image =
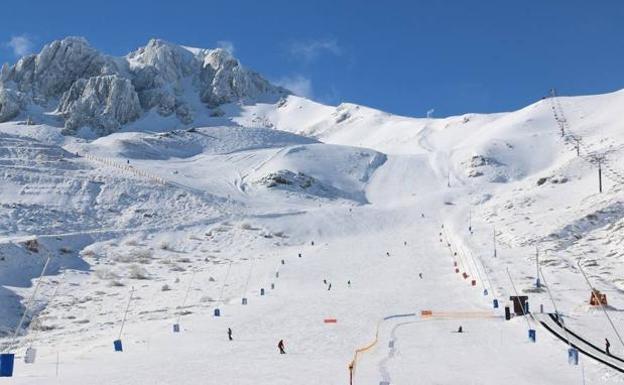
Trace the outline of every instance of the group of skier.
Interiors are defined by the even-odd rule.
[[[282,338],[278,343],[278,345],[277,346],[280,354],[286,354],[284,341]],[[231,341],[233,341],[233,332],[231,328],[228,328],[227,331],[228,340]]]

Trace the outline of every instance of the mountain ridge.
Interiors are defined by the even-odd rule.
[[[66,134],[77,134],[81,128],[88,127],[95,136],[107,135],[136,120],[153,110],[161,117],[175,116],[180,122],[187,124],[193,122],[198,115],[219,116],[219,105],[234,102],[253,102],[259,100],[276,100],[291,93],[287,90],[270,83],[259,74],[245,67],[225,49],[191,49],[159,39],[151,39],[146,45],[120,57],[103,54],[90,46],[87,40],[81,37],[67,37],[45,45],[39,53],[25,56],[12,65],[4,64],[0,73],[0,122],[10,121],[24,115],[45,115],[54,117],[64,125]]]

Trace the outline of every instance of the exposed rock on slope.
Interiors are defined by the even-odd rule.
[[[208,109],[213,108],[225,103],[260,99],[269,96],[280,96],[289,92],[271,84],[256,73],[245,68],[228,52],[222,49],[207,50],[187,48],[156,39],[124,57],[113,57],[102,54],[90,46],[84,38],[68,37],[45,46],[39,54],[25,56],[12,66],[4,65],[0,74],[0,122],[14,119],[31,104],[38,105],[48,112],[55,112],[65,119],[66,132],[74,134],[79,127],[90,126],[96,135],[106,135],[135,120],[153,109],[161,116],[175,115],[183,124],[189,124],[201,113],[209,113]],[[204,107],[206,111],[196,111]]]
[[[0,88],[0,122],[3,122],[15,118],[19,113],[22,107],[21,95],[13,90]]]
[[[58,96],[70,88],[74,82],[79,79],[101,74],[106,62],[105,58],[89,45],[84,38],[69,37],[62,40],[53,42],[45,46],[39,54],[26,56],[20,59],[15,65],[4,70],[0,79],[1,83],[13,82],[19,91],[30,94],[34,101],[44,106],[50,99]]]
[[[65,125],[68,132],[73,132],[77,128],[83,126],[91,126],[98,135],[106,135],[118,129],[120,125],[130,122],[138,118],[142,112],[138,97],[130,80],[121,78],[115,75],[91,77],[87,80],[83,79],[76,81],[68,91],[63,94],[58,110],[66,119]]]

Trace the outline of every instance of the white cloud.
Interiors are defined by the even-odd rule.
[[[323,39],[319,40],[295,41],[289,45],[289,51],[292,56],[302,59],[307,62],[313,61],[321,55],[326,53],[338,56],[342,55],[342,50],[335,39]]]
[[[313,98],[313,92],[311,80],[301,75],[294,75],[292,76],[287,76],[280,79],[275,82],[276,84],[285,88],[291,91],[296,95],[308,98]]]
[[[31,53],[33,48],[33,44],[30,38],[26,35],[20,35],[16,36],[12,36],[10,40],[5,45],[9,47],[13,50],[14,55],[20,57]]]
[[[233,55],[235,51],[235,47],[232,41],[222,40],[217,42],[217,46],[229,52],[229,53]]]

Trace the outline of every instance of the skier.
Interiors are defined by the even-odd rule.
[[[351,287],[351,283],[349,279],[347,283],[349,288]]]
[[[609,355],[610,355],[610,347],[611,345],[608,339],[606,337],[605,340],[605,346],[606,354]]]
[[[283,340],[279,340],[277,348],[278,347],[280,354],[286,354],[285,349],[284,343]]]
[[[404,241],[404,246],[407,246],[407,241]]]
[[[423,279],[423,275],[424,274],[420,273],[419,274],[420,279]]]
[[[314,241],[311,241],[311,246],[314,246]]]
[[[457,331],[459,333],[463,333],[463,327],[460,325]]]
[[[301,252],[300,254],[299,252],[298,257],[301,258],[302,256]]]
[[[331,289],[332,285],[333,284],[329,283],[328,290],[329,292]]]
[[[387,251],[386,254],[389,258],[390,254],[389,251],[388,253]]]
[[[325,279],[324,278],[323,282],[326,286],[327,284],[327,280]]]
[[[232,341],[233,340],[232,333],[232,329],[230,328],[228,328],[227,334],[228,332],[228,337],[229,341]]]

